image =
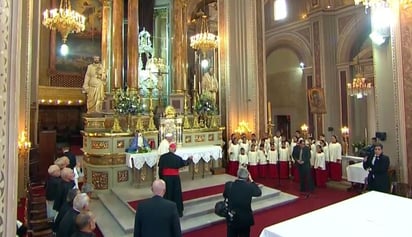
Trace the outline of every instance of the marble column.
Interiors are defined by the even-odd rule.
[[[174,0],[172,8],[173,8],[172,35],[173,33],[172,46],[172,93],[177,94],[182,93],[184,89],[185,81],[183,81],[187,79],[187,30],[187,4],[188,0]]]
[[[139,11],[138,7],[139,3],[139,0],[128,0],[128,26],[127,31],[128,29],[127,40],[127,50],[128,48],[127,57],[127,81],[128,87],[132,89],[133,91],[137,91],[138,85],[138,56],[139,58],[138,49],[138,39],[139,17],[138,13]]]
[[[112,56],[113,62],[112,71],[112,75],[114,75],[114,80],[111,81],[111,88],[114,89],[123,88],[123,81],[122,77],[123,73],[123,32],[124,4],[124,0],[113,0],[113,8],[112,12],[113,16],[112,33]]]
[[[112,82],[111,63],[111,47],[109,47],[111,44],[111,24],[112,20],[111,9],[113,1],[111,0],[104,0],[103,2],[102,13],[102,30],[101,51],[101,59],[103,66],[106,70],[107,74],[107,78]],[[111,84],[108,80],[107,83],[107,91],[111,91]]]

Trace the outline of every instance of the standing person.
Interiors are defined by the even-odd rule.
[[[235,176],[236,174],[236,172],[239,166],[239,160],[240,146],[238,143],[238,139],[236,136],[232,136],[231,142],[229,145],[228,153],[229,155],[228,168],[227,170],[228,174]]]
[[[179,156],[175,154],[176,150],[176,144],[172,142],[169,146],[169,153],[164,154],[160,157],[158,166],[159,170],[158,169],[160,179],[164,180],[166,184],[166,191],[164,197],[169,200],[175,202],[177,207],[179,216],[182,217],[183,215],[183,201],[182,194],[181,181],[179,175],[179,168],[183,167],[188,165],[191,158],[186,161]]]
[[[153,168],[156,169],[158,166],[160,157],[164,154],[168,153],[169,151],[169,147],[170,145],[173,141],[173,134],[171,133],[167,133],[166,135],[165,133],[165,138],[161,141],[158,147],[158,156],[156,164],[157,165]],[[154,172],[156,177],[154,178],[159,178],[158,173],[159,175],[159,172],[155,170],[155,172]]]
[[[298,143],[299,144],[295,146],[293,150],[292,156],[296,163],[298,168],[300,183],[300,192],[305,195],[306,199],[311,194],[309,193],[313,191],[314,187],[313,181],[311,173],[311,167],[310,162],[311,156],[311,152],[309,147],[305,145],[305,141],[301,138]]]
[[[105,94],[104,89],[105,91],[106,79],[106,73],[104,68],[101,62],[99,56],[94,56],[92,64],[88,65],[87,72],[86,71],[83,87],[83,92],[87,94],[87,113],[98,113],[102,112],[102,107]]]
[[[48,169],[49,178],[46,182],[45,186],[46,196],[47,218],[51,220],[54,220],[57,215],[57,211],[53,209],[54,201],[58,195],[59,186],[61,181],[60,176],[60,168],[56,165],[50,165]]]
[[[342,167],[341,163],[342,149],[341,145],[337,140],[337,139],[336,135],[332,135],[331,140],[328,147],[329,149],[329,162],[330,174],[330,178],[335,181],[341,181],[342,177]]]
[[[83,212],[77,215],[75,222],[77,229],[77,231],[70,237],[94,237],[96,236],[93,231],[95,230],[96,226],[96,222],[95,217],[93,213],[89,211],[85,212]]]
[[[69,209],[65,215],[64,216],[59,225],[56,237],[70,237],[78,230],[75,224],[76,217],[80,213],[84,211],[89,211],[89,208],[90,200],[86,193],[79,193],[81,194],[77,194],[73,201],[73,207]]]
[[[69,190],[73,189],[75,185],[74,180],[74,173],[72,169],[68,168],[63,168],[61,171],[61,181],[58,187],[57,193],[56,194],[56,198],[53,205],[53,209],[59,212],[61,208],[66,201],[67,195],[69,192]]]
[[[236,213],[235,216],[235,221],[231,222],[227,219],[227,237],[250,237],[250,228],[254,223],[253,212],[251,206],[252,197],[257,197],[262,195],[262,192],[258,185],[254,182],[247,169],[241,166],[238,170],[237,175],[238,179],[233,182],[230,181],[226,183],[223,195],[228,201],[230,209],[231,210]]]
[[[374,149],[374,155],[369,156],[364,158],[363,163],[363,167],[365,170],[369,170],[368,179],[367,189],[382,192],[389,193],[390,187],[390,181],[389,177],[388,172],[390,161],[389,157],[383,154],[383,145],[379,143],[376,143]]]
[[[278,157],[276,147],[274,143],[272,141],[270,144],[270,149],[268,152],[267,158],[268,160],[268,177],[274,179],[272,178],[276,178],[278,174],[277,171],[277,161]]]
[[[69,163],[68,168],[74,169],[77,163],[77,161],[76,157],[71,151],[69,146],[66,146],[62,148],[63,154],[65,156],[69,159]]]
[[[256,145],[254,144],[252,144],[250,149],[248,153],[248,169],[251,175],[255,177],[258,175],[258,154],[256,150]]]
[[[258,152],[258,169],[259,177],[264,178],[266,178],[268,175],[268,162],[265,149],[265,145],[264,140],[262,144],[261,142]]]
[[[288,147],[287,146],[286,141],[281,141],[281,144],[279,149],[278,150],[278,157],[277,157],[279,162],[278,165],[279,165],[278,169],[279,175],[281,179],[288,179],[289,177],[289,162],[290,152]]]
[[[152,187],[152,191],[154,195],[152,198],[142,201],[138,206],[135,217],[134,232],[134,237],[153,237],[157,236],[166,237],[181,237],[181,231],[180,222],[176,205],[176,203],[170,201],[162,198],[166,191],[166,185],[164,181],[160,179],[153,181]]]
[[[326,187],[326,183],[328,178],[327,169],[326,171],[325,155],[321,145],[319,144],[320,145],[316,145],[316,149],[314,166],[315,172],[315,180],[316,186],[321,187]]]

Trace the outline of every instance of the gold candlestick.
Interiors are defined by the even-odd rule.
[[[154,119],[153,104],[153,100],[152,96],[153,88],[149,87],[151,88],[147,88],[149,91],[149,122],[148,129],[149,131],[153,131],[156,130],[155,124],[154,123]]]
[[[186,90],[184,90],[184,113],[183,128],[185,129],[189,129],[190,127],[190,126],[188,118],[188,110],[187,97]]]
[[[144,131],[144,128],[143,123],[141,118],[141,114],[142,116],[140,109],[141,109],[140,107],[138,111],[137,114],[137,118],[135,130],[140,132]],[[141,98],[140,93],[138,94],[136,95],[138,99],[138,105],[140,106],[141,104]],[[141,88],[138,88],[139,92],[140,92]]]

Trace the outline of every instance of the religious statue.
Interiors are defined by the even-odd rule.
[[[216,95],[218,91],[219,87],[218,82],[214,75],[213,68],[214,67],[210,67],[208,71],[203,75],[202,82],[202,95],[205,95],[213,100],[214,103],[216,103]]]
[[[144,153],[149,151],[150,150],[150,146],[147,140],[143,137],[142,133],[138,132],[136,132],[134,138],[130,144],[130,145],[126,150],[126,152],[132,153],[135,152]]]
[[[84,81],[83,88],[83,93],[87,93],[87,113],[98,113],[102,112],[102,106],[105,94],[104,90],[106,83],[106,73],[104,68],[100,61],[100,56],[94,56],[93,59],[94,59],[93,63],[88,66]]]
[[[152,44],[150,38],[151,37],[150,33],[143,28],[143,29],[139,34],[139,59],[139,69],[141,70],[145,70],[147,61],[152,57],[153,53],[153,49]],[[144,53],[145,57],[143,60],[142,56]]]

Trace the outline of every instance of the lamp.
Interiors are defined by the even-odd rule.
[[[372,88],[372,83],[367,81],[360,69],[361,67],[359,64],[359,59],[357,59],[357,64],[355,65],[356,71],[355,78],[353,78],[352,82],[347,84],[347,87],[348,95],[352,96],[356,96],[359,99],[363,98],[363,96],[367,96],[370,92]]]
[[[250,133],[251,131],[250,127],[249,129],[249,124],[243,120],[239,123],[239,124],[237,128],[236,127],[235,132],[240,134],[245,133]]]
[[[61,35],[63,44],[62,46],[62,50],[69,50],[66,44],[68,35],[71,33],[77,33],[85,30],[85,17],[76,11],[71,9],[71,5],[70,0],[60,0],[60,7],[49,10],[47,8],[43,13],[43,19],[42,24],[51,30],[57,30]]]
[[[304,138],[306,139],[307,137],[309,127],[304,123],[301,127],[300,127]]]
[[[209,32],[208,22],[207,17],[207,15],[202,12],[201,11],[202,16],[201,17],[201,24],[200,33],[198,33],[190,37],[190,45],[193,49],[202,51],[203,53],[207,52],[207,51],[218,47],[218,37],[214,34]]]

